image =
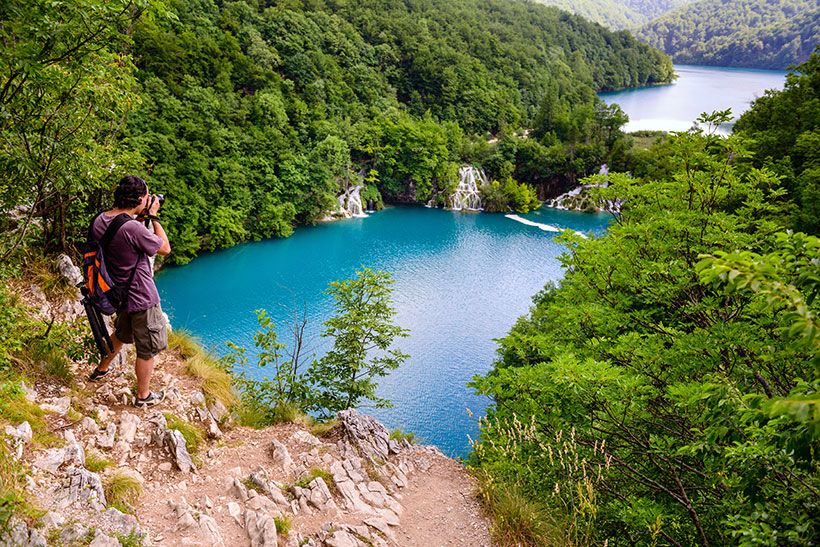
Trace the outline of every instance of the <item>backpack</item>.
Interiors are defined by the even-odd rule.
[[[89,299],[90,303],[104,315],[112,315],[126,306],[129,292],[142,254],[138,256],[137,263],[131,272],[126,285],[119,285],[113,282],[107,270],[105,262],[105,251],[118,231],[127,222],[134,219],[130,216],[123,213],[114,218],[99,241],[94,238],[93,231],[94,223],[101,213],[90,223],[87,243],[82,246],[84,286],[82,292]]]

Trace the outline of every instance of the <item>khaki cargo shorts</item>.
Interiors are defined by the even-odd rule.
[[[166,321],[159,303],[147,310],[129,313],[125,312],[118,313],[114,323],[115,333],[118,339],[124,343],[135,345],[137,358],[150,359],[167,348],[168,338]]]

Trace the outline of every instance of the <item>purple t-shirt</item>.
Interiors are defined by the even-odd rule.
[[[125,310],[130,313],[146,310],[160,302],[148,257],[154,256],[162,245],[163,240],[138,221],[127,221],[117,232],[108,247],[104,250],[106,267],[113,282],[122,286],[126,285],[133,269],[137,268],[130,289]],[[93,235],[99,241],[115,216],[104,213],[97,217],[93,226]],[[143,256],[139,257],[141,251]]]

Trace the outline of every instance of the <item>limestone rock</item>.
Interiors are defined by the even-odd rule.
[[[120,547],[121,545],[120,541],[112,537],[107,535],[99,529],[96,532],[96,533],[94,538],[89,545],[89,547]]]
[[[249,480],[256,485],[269,497],[277,504],[283,507],[290,507],[290,504],[280,488],[273,482],[269,480],[266,471],[260,467],[250,475]]]
[[[143,535],[138,522],[134,516],[123,513],[115,508],[109,507],[102,515],[99,521],[100,526],[113,533],[120,534],[124,536],[135,535],[141,536]]]
[[[291,440],[295,442],[295,443],[304,444],[311,446],[317,446],[321,444],[321,441],[314,436],[308,432],[303,430],[299,430],[291,435]]]
[[[60,490],[55,498],[55,506],[60,509],[65,509],[77,503],[86,504],[95,509],[100,511],[104,509],[106,505],[106,501],[101,479],[99,475],[82,468],[73,468],[68,471],[67,484]]]
[[[96,437],[96,443],[98,447],[105,448],[113,448],[117,431],[117,425],[113,423],[109,423],[104,431],[99,433]]]
[[[31,441],[33,434],[30,424],[26,421],[24,421],[16,427],[9,425],[6,426],[4,430],[8,438],[9,443],[17,459],[21,459],[22,458],[25,445]]]
[[[71,285],[76,286],[83,282],[83,275],[79,268],[73,262],[70,257],[65,254],[60,254],[57,258],[57,263],[58,271],[68,280]]]
[[[53,448],[45,451],[41,456],[34,460],[33,465],[35,467],[48,472],[54,475],[59,475],[59,470],[65,459],[65,448]]]
[[[366,519],[362,522],[367,525],[373,528],[382,534],[390,540],[395,541],[396,539],[395,533],[390,529],[390,525],[385,519],[377,517]]]
[[[389,441],[389,431],[373,417],[361,414],[354,409],[338,412],[338,417],[345,433],[350,442],[359,449],[360,453],[364,456],[381,461],[386,461],[391,452]]]
[[[337,507],[334,501],[331,493],[326,483],[321,477],[318,477],[309,483],[309,500],[311,504],[321,511],[335,511]]]
[[[53,528],[59,528],[63,526],[65,522],[65,517],[58,513],[50,511],[43,516],[40,521],[42,525],[43,529],[47,531]]]
[[[80,423],[80,428],[84,430],[93,435],[97,435],[99,432],[99,426],[91,417],[87,416],[82,419]]]
[[[152,439],[154,443],[161,446],[165,446],[165,439],[168,433],[168,428],[167,421],[164,415],[160,412],[156,412],[147,419],[154,426],[152,432]]]
[[[34,545],[41,546],[45,546],[45,541],[41,534],[35,530],[30,529],[24,521],[13,518],[0,531],[0,547],[29,547]]]
[[[242,512],[241,508],[238,503],[234,502],[229,502],[227,505],[227,509],[228,513],[240,526],[244,526],[242,519]]]
[[[205,514],[199,514],[199,525],[201,538],[204,544],[214,547],[225,547],[225,545],[216,520],[212,517]]]
[[[64,528],[60,533],[59,537],[61,544],[68,545],[72,545],[78,543],[86,538],[89,530],[88,527],[81,523],[78,522]]]
[[[119,438],[126,443],[131,443],[134,441],[138,427],[142,420],[138,416],[131,414],[127,411],[123,411],[120,416],[119,427]]]
[[[48,412],[52,412],[62,416],[66,414],[69,410],[71,401],[69,397],[60,397],[58,398],[54,398],[46,399],[46,401],[40,405],[42,409]]]
[[[249,498],[249,493],[247,488],[241,481],[237,479],[233,479],[232,485],[230,489],[230,493],[237,497],[241,501],[247,501]]]
[[[345,468],[341,462],[334,462],[331,466],[330,470],[333,476],[334,482],[341,493],[346,507],[350,510],[358,512],[371,513],[375,512],[373,508],[363,501],[354,482],[350,478]]]
[[[218,423],[222,423],[228,417],[229,413],[227,408],[219,400],[215,400],[208,408],[209,411],[214,420]]]
[[[278,541],[276,527],[273,517],[265,513],[248,509],[245,515],[245,528],[251,543],[251,547],[277,547]]]
[[[284,473],[289,473],[293,465],[293,460],[286,446],[276,439],[272,439],[270,449],[273,460],[275,464],[280,465]]]
[[[184,438],[178,430],[169,430],[165,436],[165,443],[172,456],[177,468],[183,472],[195,472],[196,468],[187,449],[187,446]]]

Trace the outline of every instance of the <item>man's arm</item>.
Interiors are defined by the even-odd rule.
[[[162,244],[157,251],[157,254],[164,256],[170,255],[171,247],[166,233],[156,217],[156,215],[160,207],[160,203],[156,196],[153,196],[150,208],[148,212],[152,219],[151,221],[154,233],[162,240]]]
[[[157,251],[158,255],[165,256],[169,255],[171,251],[171,247],[167,236],[163,228],[160,224],[159,220],[155,219],[152,219],[152,226],[155,234],[162,239],[162,244]]]

